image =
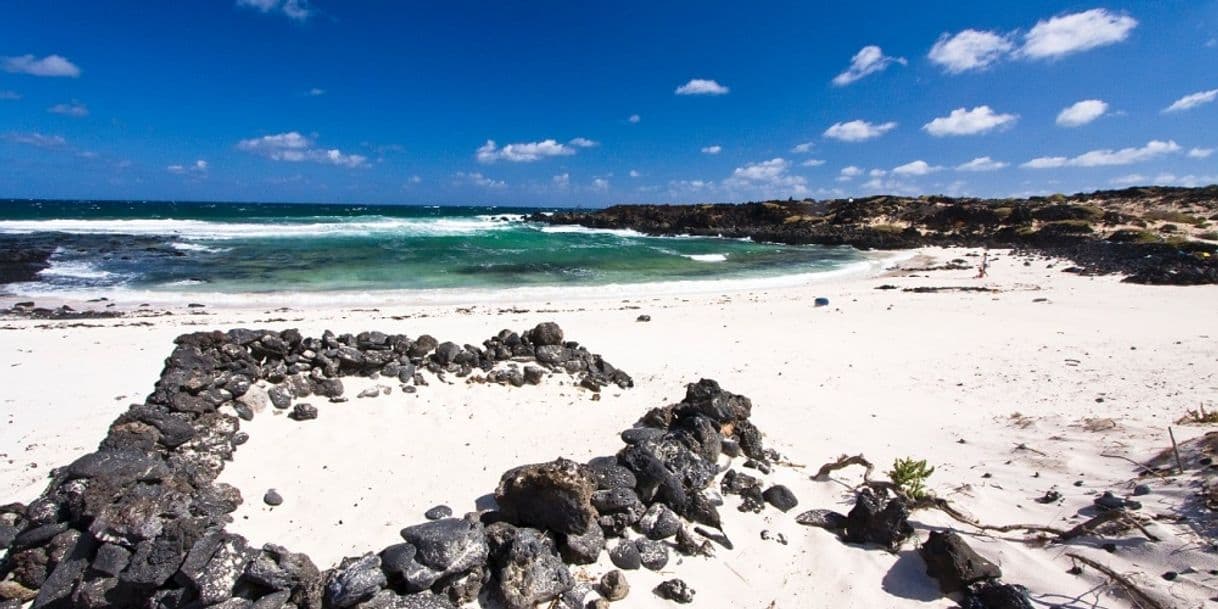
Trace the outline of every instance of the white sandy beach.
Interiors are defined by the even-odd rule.
[[[174,316],[69,322],[0,320],[0,454],[0,501],[30,501],[42,491],[49,470],[93,449],[114,417],[149,393],[177,334],[205,329],[297,328],[307,336],[373,330],[476,344],[504,328],[523,330],[543,321],[557,321],[571,338],[634,376],[633,390],[607,390],[599,402],[562,375],[524,388],[435,382],[408,396],[394,387],[390,396],[356,399],[360,390],[378,381],[348,379],[344,405],[315,400],[320,419],[300,424],[266,410],[241,427],[252,436],[219,479],[240,488],[245,500],[230,528],[257,545],[272,541],[309,554],[321,567],[399,541],[398,529],[421,521],[424,510],[443,502],[461,514],[494,489],[501,473],[515,465],[566,457],[578,460],[614,453],[622,446],[617,434],[653,407],[681,400],[685,384],[706,377],[753,400],[753,419],[770,445],[799,467],[781,467],[766,479],[791,487],[801,504],[790,512],[739,513],[737,497],[726,497],[724,529],[736,545],[712,558],[675,558],[662,573],[628,572],[632,590],[623,607],[671,606],[649,592],[661,580],[680,576],[698,592],[693,607],[950,607],[910,542],[899,554],[845,545],[828,532],[795,524],[795,514],[816,507],[848,512],[859,471],[846,470],[827,483],[809,479],[822,462],[861,452],[883,469],[896,457],[921,457],[936,467],[929,488],[986,524],[1035,523],[1068,528],[1087,518],[1077,514],[1104,490],[1128,495],[1137,469],[1114,454],[1143,463],[1169,446],[1168,425],[1182,442],[1211,428],[1174,424],[1189,409],[1218,402],[1218,287],[1153,287],[1060,272],[1069,263],[995,253],[988,278],[974,279],[974,269],[814,278],[799,285],[675,292],[607,298],[482,301],[465,305],[392,303],[351,306],[209,307],[196,316],[179,306]],[[1113,540],[1117,551],[1108,553],[1093,539],[1047,547],[1022,542],[1023,532],[983,535],[936,512],[916,512],[913,519],[921,540],[932,527],[954,526],[966,534],[976,550],[1002,567],[1006,581],[1026,585],[1039,606],[1133,607],[1094,570],[1071,576],[1067,551],[1085,555],[1129,576],[1171,607],[1200,607],[1218,594],[1218,555],[1193,526],[1159,521],[1147,527],[1163,540],[1151,544],[1135,532]],[[1177,513],[1196,489],[1150,476],[1151,494],[1140,497],[1145,515]],[[901,264],[916,267],[964,256],[974,265],[978,251],[926,249]],[[882,285],[991,287],[999,291],[919,293],[874,289]],[[267,488],[276,488],[286,501],[274,509],[260,501]],[[593,579],[612,567],[604,555],[601,564],[574,569]],[[1043,506],[1034,500],[1054,488],[1065,500]],[[788,544],[762,539],[762,530],[783,534]],[[819,295],[832,300],[828,308],[811,306]]]

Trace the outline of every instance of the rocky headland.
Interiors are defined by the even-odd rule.
[[[651,235],[721,236],[787,244],[845,245],[867,250],[909,249],[927,246],[1016,248],[1069,259],[1077,266],[1071,271],[1094,274],[1124,274],[1127,282],[1162,285],[1218,284],[1218,185],[1201,188],[1148,187],[1044,197],[998,199],[880,196],[853,199],[772,201],[736,204],[652,205],[619,205],[600,210],[560,212],[530,216],[530,221],[611,229],[630,229]]]

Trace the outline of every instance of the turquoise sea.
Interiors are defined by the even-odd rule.
[[[777,276],[838,270],[865,258],[852,248],[778,245],[723,238],[651,237],[632,232],[549,226],[524,220],[526,215],[547,210],[530,208],[107,201],[0,201],[0,248],[51,247],[51,265],[32,282],[0,286],[0,291],[18,294],[106,295],[123,291],[174,293],[245,293],[410,290],[623,284]]]

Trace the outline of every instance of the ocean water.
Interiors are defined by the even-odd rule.
[[[850,248],[767,244],[727,238],[649,237],[635,232],[546,225],[524,221],[525,215],[546,210],[533,208],[85,201],[0,201],[0,247],[52,247],[51,267],[41,272],[36,282],[0,286],[0,290],[19,295],[61,294],[79,296],[131,293],[178,294],[214,293],[229,294],[300,292],[306,293],[518,288],[536,286],[599,286],[664,282],[754,278],[837,271],[864,260],[864,255]]]

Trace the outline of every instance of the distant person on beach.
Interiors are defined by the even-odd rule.
[[[979,266],[979,270],[978,274],[976,278],[980,279],[986,277],[988,269],[988,250],[983,252],[983,256]]]

